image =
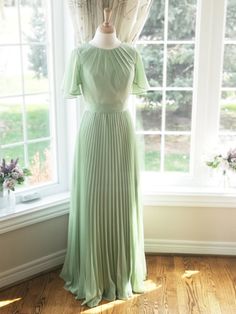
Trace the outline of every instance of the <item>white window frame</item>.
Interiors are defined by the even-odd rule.
[[[155,176],[155,181],[162,184],[152,184],[141,175],[141,181],[143,192],[143,206],[164,206],[207,207],[236,208],[236,190],[227,192],[220,189],[212,188],[205,185],[206,176],[204,163],[198,162],[202,157],[202,151],[209,142],[217,139],[219,121],[222,66],[223,62],[224,25],[226,0],[199,0],[198,5],[197,26],[195,48],[195,70],[194,74],[195,86],[193,98],[194,105],[193,110],[197,117],[193,124],[192,147],[195,159],[192,166],[192,174],[187,176],[169,177]],[[57,108],[56,113],[57,126],[61,126],[58,131],[58,137],[60,141],[59,164],[70,166],[62,168],[61,180],[65,180],[64,192],[46,197],[39,201],[27,205],[19,204],[15,213],[8,214],[4,217],[0,217],[0,234],[67,214],[69,210],[69,204],[70,176],[72,167],[74,144],[84,106],[80,99],[63,101],[60,89],[60,85],[65,65],[74,46],[74,36],[64,36],[58,31],[54,39],[55,54],[54,65],[57,70],[56,79]],[[53,0],[53,28],[59,30],[64,28],[65,34],[73,34],[72,25],[68,11],[67,4],[60,1]],[[216,111],[215,103],[219,104]],[[184,179],[185,185],[181,185]],[[198,178],[194,177],[197,172]],[[133,113],[133,106],[130,111]]]
[[[216,192],[225,195],[225,191],[220,187],[214,186],[210,177],[211,170],[206,167],[204,160],[204,155],[210,143],[216,143],[218,139],[221,89],[222,70],[223,66],[225,23],[227,0],[198,0],[197,8],[195,46],[194,64],[192,121],[190,153],[190,169],[189,173],[174,173],[142,172],[141,178],[144,194],[146,195],[151,194],[148,192],[159,193],[189,193],[190,191],[202,193],[210,193]],[[164,12],[166,18],[168,12]],[[133,109],[134,114],[136,109]]]
[[[33,186],[24,187],[20,189],[16,189],[16,202],[19,203],[22,195],[30,193],[39,192],[42,198],[48,197],[51,195],[68,191],[69,181],[69,170],[65,168],[68,164],[68,155],[70,155],[69,149],[70,149],[67,138],[68,134],[68,129],[67,112],[65,102],[62,97],[61,87],[61,83],[64,71],[65,62],[64,27],[64,15],[65,4],[63,0],[55,1],[57,0],[51,0],[45,3],[47,6],[47,13],[49,16],[50,21],[48,24],[50,40],[48,55],[48,64],[50,68],[49,73],[49,83],[52,84],[50,91],[52,104],[49,106],[53,108],[50,114],[50,139],[52,137],[53,157],[55,153],[56,161],[54,171],[57,175],[57,179],[54,181]]]

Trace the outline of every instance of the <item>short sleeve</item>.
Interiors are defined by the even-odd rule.
[[[76,98],[77,96],[82,94],[81,87],[80,66],[80,58],[79,54],[78,49],[74,49],[71,53],[70,58],[67,63],[66,66],[62,83],[61,88],[62,89],[64,98]]]
[[[146,91],[150,89],[149,83],[148,83],[142,59],[140,54],[136,49],[136,56],[135,71],[133,83],[132,88],[132,94],[137,94],[137,95],[145,93]]]

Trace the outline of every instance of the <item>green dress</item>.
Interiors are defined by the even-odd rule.
[[[127,108],[129,95],[145,93],[149,88],[140,54],[134,47],[126,43],[122,43],[119,47],[111,49],[99,48],[87,43],[73,50],[64,75],[63,88],[65,98],[74,98],[82,94],[86,105],[76,139],[73,170],[68,231],[68,245],[64,264],[61,271],[60,276],[65,282],[64,288],[74,294],[76,299],[84,299],[82,303],[92,307],[98,305],[102,298],[107,300],[126,299],[132,296],[132,292],[139,293],[144,293],[144,281],[147,277],[147,272],[144,249],[142,200],[140,186],[140,164],[133,121]]]

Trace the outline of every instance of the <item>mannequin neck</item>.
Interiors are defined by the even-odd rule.
[[[111,33],[107,33],[101,32],[100,28],[98,27],[95,34],[94,38],[89,43],[99,48],[110,49],[118,47],[121,43],[121,42],[116,36],[116,31],[115,31]]]

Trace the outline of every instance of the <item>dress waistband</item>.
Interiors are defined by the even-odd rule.
[[[100,110],[86,109],[85,108],[85,112],[91,113],[102,114],[112,114],[125,113],[129,111],[127,108],[126,109],[120,110],[110,110],[112,111],[104,110],[105,111]]]

